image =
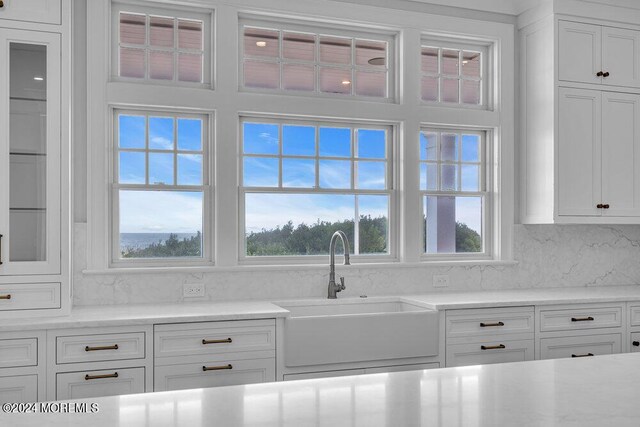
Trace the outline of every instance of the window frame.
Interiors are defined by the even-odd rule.
[[[483,251],[470,253],[426,253],[425,219],[420,220],[420,234],[422,242],[421,255],[421,261],[443,261],[460,260],[464,261],[489,260],[494,259],[494,222],[493,203],[494,173],[491,160],[494,156],[493,131],[485,128],[465,126],[444,126],[437,124],[423,124],[420,128],[420,132],[454,133],[461,136],[465,134],[480,136],[481,150],[480,148],[481,168],[479,181],[480,190],[476,192],[431,190],[419,188],[421,218],[427,218],[424,206],[424,199],[428,196],[482,197],[481,213],[482,217],[481,222]],[[439,158],[436,162],[430,162],[438,165],[438,183],[440,178],[440,164],[464,164],[460,161],[454,162],[441,162]],[[419,160],[420,165],[428,161]],[[438,148],[438,157],[440,152],[440,142]],[[460,170],[458,177],[462,176]]]
[[[214,225],[215,215],[214,204],[215,198],[213,181],[215,160],[210,156],[215,152],[213,138],[214,117],[212,113],[174,108],[173,109],[144,107],[133,108],[129,106],[111,106],[111,140],[109,161],[110,165],[109,186],[110,219],[109,224],[110,235],[109,244],[109,266],[117,268],[152,267],[164,266],[168,264],[178,266],[200,266],[213,265],[215,257],[214,251],[215,245]],[[173,185],[155,184],[148,184],[148,159],[145,165],[145,184],[130,184],[118,182],[119,170],[119,156],[120,150],[118,146],[119,130],[119,115],[142,116],[146,118],[146,141],[148,141],[149,130],[148,117],[170,117],[176,120],[180,118],[196,118],[202,120],[202,151],[203,161],[202,168],[203,178],[202,185],[178,185],[177,180]],[[120,211],[119,194],[121,190],[137,191],[202,192],[203,197],[202,228],[202,257],[189,257],[179,258],[175,257],[155,258],[120,258]],[[144,150],[138,149],[147,155],[156,150],[150,150],[147,143]],[[174,150],[165,152],[178,153],[177,146],[177,140],[174,140]],[[176,173],[178,165],[174,163],[174,179],[177,179]],[[174,135],[177,135],[177,128],[174,128]],[[134,152],[126,149],[122,151]]]
[[[420,55],[421,57],[423,48],[435,48],[447,50],[459,50],[461,56],[464,51],[479,51],[482,56],[482,61],[480,69],[481,73],[480,81],[481,85],[480,95],[481,101],[479,104],[466,104],[462,102],[462,92],[461,83],[465,80],[476,80],[474,79],[465,79],[462,74],[462,57],[459,58],[459,70],[457,78],[459,87],[458,91],[459,95],[459,100],[457,103],[453,102],[437,101],[426,101],[422,99],[422,77],[437,77],[423,71],[421,65],[419,70],[420,82],[420,94],[419,98],[421,105],[451,108],[478,110],[493,110],[494,106],[493,91],[494,69],[493,52],[494,48],[491,42],[467,38],[455,38],[424,35],[421,40]],[[442,72],[442,62],[439,55],[439,68],[437,76],[439,82],[438,87],[438,96],[440,100],[442,96],[442,79],[445,75]]]
[[[214,24],[215,20],[215,12],[210,9],[201,9],[191,6],[176,8],[168,4],[164,4],[141,2],[114,1],[111,10],[110,70],[111,81],[127,82],[138,84],[172,86],[214,89],[215,52],[216,53],[214,36],[215,32]],[[153,50],[149,42],[149,16],[165,17],[169,18],[202,21],[203,25],[202,76],[202,82],[190,82],[178,80],[177,60],[173,59],[174,75],[173,80],[157,79],[150,79],[149,74],[149,52]],[[120,34],[119,29],[120,21],[119,17],[121,13],[144,15],[146,20],[145,30],[146,34],[146,44],[137,48],[144,49],[145,53],[145,78],[140,78],[120,76]],[[175,53],[182,51],[175,45],[171,50]],[[167,48],[160,51],[169,51]]]
[[[389,207],[387,232],[388,252],[384,254],[356,254],[359,238],[354,234],[354,241],[350,242],[353,250],[352,259],[359,263],[393,261],[397,261],[398,225],[397,166],[394,162],[397,157],[397,123],[360,120],[300,118],[293,116],[280,116],[250,113],[252,114],[240,114],[238,124],[239,129],[238,150],[239,155],[238,166],[238,200],[239,204],[238,215],[239,224],[238,231],[238,263],[242,265],[277,265],[319,263],[326,261],[326,255],[246,256],[246,211],[245,198],[246,194],[302,194],[355,195],[387,195],[389,199]],[[353,138],[359,126],[368,129],[387,130],[386,159],[385,157],[387,189],[335,189],[282,187],[282,158],[295,158],[314,159],[316,163],[316,182],[319,182],[318,161],[324,158],[319,156],[319,141],[317,135],[320,127],[349,127]],[[277,124],[279,128],[279,153],[272,155],[250,155],[247,157],[263,157],[278,158],[280,165],[278,179],[279,187],[244,187],[243,182],[243,165],[245,156],[243,150],[243,123],[254,123]],[[282,125],[316,126],[316,152],[314,156],[282,156]],[[356,180],[355,165],[359,158],[355,156],[355,146],[356,140],[352,138],[352,149],[351,156],[337,159],[351,161],[351,184],[355,187]]]
[[[387,103],[398,103],[398,84],[397,77],[399,73],[397,56],[398,32],[381,29],[374,30],[369,28],[348,28],[344,25],[323,23],[318,21],[306,22],[283,18],[271,20],[259,15],[241,14],[238,21],[238,88],[240,92],[259,93],[269,93],[281,95],[321,98],[336,100],[350,100]],[[281,69],[280,76],[280,88],[273,89],[248,87],[244,86],[244,64],[245,60],[243,31],[245,27],[264,29],[282,32],[294,32],[326,36],[344,37],[353,39],[382,41],[387,43],[387,72],[386,97],[356,95],[354,73],[363,67],[355,64],[355,46],[352,46],[352,63],[348,65],[352,73],[352,94],[336,94],[320,91],[320,74],[317,69],[320,65],[325,65],[329,68],[347,69],[347,65],[321,63],[316,43],[316,57],[315,61],[288,60],[284,61],[282,57],[283,45],[281,35],[279,45],[279,56],[274,59],[268,59],[256,57],[248,57],[270,63],[277,63]],[[291,90],[282,88],[283,77],[282,68],[282,63],[314,65],[314,91]]]

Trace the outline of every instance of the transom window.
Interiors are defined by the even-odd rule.
[[[247,88],[266,89],[381,98],[389,98],[393,96],[391,83],[393,76],[389,66],[392,56],[392,37],[366,33],[358,34],[343,31],[326,29],[314,31],[307,26],[285,28],[279,24],[255,24],[243,24],[241,28],[242,44],[242,76],[243,86]]]
[[[485,235],[486,225],[484,212],[486,205],[486,194],[485,163],[486,153],[484,132],[457,130],[423,129],[420,135],[420,188],[423,194],[424,240],[424,249],[426,254],[438,254],[483,253],[487,251]]]
[[[117,54],[114,58],[116,66],[115,75],[126,78],[188,83],[208,83],[209,60],[211,47],[208,40],[210,32],[208,23],[211,19],[205,14],[192,13],[180,11],[180,16],[173,15],[171,10],[158,9],[156,13],[146,13],[155,8],[130,6],[122,7],[115,6],[115,20],[117,24],[116,38]]]
[[[421,96],[423,101],[470,106],[486,106],[486,81],[485,77],[486,47],[479,46],[444,45],[426,42],[421,48],[421,60],[422,82]]]
[[[242,203],[244,208],[243,249],[241,256],[319,255],[328,253],[328,243],[332,234],[339,229],[346,232],[352,244],[351,249],[353,254],[391,254],[390,213],[393,195],[391,158],[393,142],[393,127],[351,123],[305,122],[294,120],[279,120],[244,118],[242,122]]]
[[[189,114],[173,114],[161,112],[116,111],[115,117],[113,206],[114,225],[113,254],[114,262],[125,260],[163,258],[187,258],[202,259],[208,255],[204,242],[209,240],[207,220],[208,178],[207,168],[208,124],[206,116]]]

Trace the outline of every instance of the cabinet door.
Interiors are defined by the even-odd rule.
[[[4,0],[4,5],[0,9],[0,19],[57,24],[61,23],[61,0]]]
[[[59,274],[61,249],[60,242],[60,158],[61,154],[60,145],[60,34],[0,29],[0,63],[6,64],[4,72],[0,73],[0,183],[0,236],[1,262],[0,275]]]
[[[603,78],[596,75],[602,70],[602,27],[597,25],[585,24],[563,21],[559,21],[559,51],[558,55],[559,65],[559,79],[565,81],[569,81],[600,84]]]
[[[487,341],[480,343],[475,343],[448,345],[446,349],[446,367],[452,367],[489,364],[514,362],[534,360],[534,339],[528,340],[504,341]]]
[[[603,84],[630,87],[640,87],[640,32],[631,30],[608,27],[603,27],[602,46],[603,58],[602,71],[609,73],[603,80]]]
[[[603,210],[596,207],[601,201],[601,182],[602,178],[601,167],[601,92],[591,90],[559,88],[558,111],[559,127],[558,154],[558,215],[588,216],[600,216]]]
[[[145,389],[145,368],[140,367],[138,368],[131,368],[108,370],[59,373],[56,376],[56,399],[61,400],[76,399],[144,393]]]
[[[540,359],[574,358],[587,357],[620,353],[622,348],[621,343],[621,334],[607,334],[605,335],[591,335],[570,337],[544,338],[540,340]]]
[[[5,403],[17,403],[36,402],[38,398],[37,375],[25,375],[21,376],[0,377],[0,402]]]
[[[627,94],[603,92],[602,105],[602,203],[610,207],[603,210],[603,216],[640,216],[640,96]]]

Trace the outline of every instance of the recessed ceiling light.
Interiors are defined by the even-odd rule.
[[[266,41],[257,41],[256,44],[256,46],[261,47],[266,47],[267,43]]]
[[[468,63],[469,61],[468,60],[464,60],[462,61],[463,65],[469,64]]]
[[[351,84],[351,81],[349,80],[345,80],[347,79],[343,80],[342,83],[341,81],[342,85],[347,85]]]
[[[376,57],[369,59],[368,62],[370,65],[383,66],[385,65],[386,61],[384,57]]]
[[[34,80],[39,81],[43,81],[44,79],[44,78],[40,76],[36,76],[35,75]]]

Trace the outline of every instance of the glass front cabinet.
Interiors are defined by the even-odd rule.
[[[69,236],[68,209],[62,209],[63,194],[69,182],[61,171],[64,164],[68,169],[68,143],[62,144],[63,125],[61,33],[25,30],[13,28],[0,28],[0,278],[0,318],[8,316],[63,313],[68,307],[68,269],[63,258],[68,259],[68,250],[64,252],[63,231]],[[65,158],[63,148],[67,150]]]

